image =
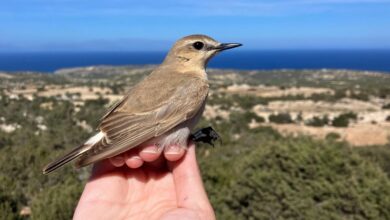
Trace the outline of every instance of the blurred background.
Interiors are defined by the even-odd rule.
[[[170,0],[162,2],[150,1],[97,0],[92,2],[83,0],[16,0],[0,3],[0,219],[70,219],[89,173],[89,168],[75,170],[70,166],[48,176],[41,175],[41,169],[46,163],[84,141],[94,132],[100,118],[111,104],[120,99],[125,92],[147,75],[161,62],[171,46],[177,39],[190,34],[206,34],[222,42],[239,42],[245,46],[218,55],[210,62],[208,70],[211,90],[203,119],[198,127],[211,126],[222,135],[223,144],[213,148],[199,144],[197,151],[204,181],[218,219],[390,219],[390,74],[390,0],[292,0],[184,1]]]

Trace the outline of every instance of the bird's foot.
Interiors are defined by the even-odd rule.
[[[206,143],[213,146],[214,148],[214,142],[218,140],[222,143],[221,139],[218,133],[211,127],[205,127],[207,128],[202,128],[190,135],[190,140],[194,141],[195,142],[201,142]]]

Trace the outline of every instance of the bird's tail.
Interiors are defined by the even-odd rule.
[[[82,144],[71,151],[65,155],[58,158],[52,162],[46,165],[43,169],[43,174],[47,174],[61,167],[66,164],[82,155],[86,150],[86,148],[89,148],[84,144]]]
[[[100,132],[93,136],[87,141],[83,144],[77,147],[65,155],[58,158],[44,167],[43,170],[43,174],[47,174],[59,168],[73,160],[81,156],[86,152],[92,148],[95,144],[99,143],[104,136],[104,132]]]

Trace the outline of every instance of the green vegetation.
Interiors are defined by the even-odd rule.
[[[340,139],[341,138],[340,134],[333,132],[331,132],[327,134],[325,138],[327,140],[335,141]]]
[[[390,103],[386,104],[381,107],[384,109],[390,109]]]
[[[379,164],[383,171],[387,173],[388,177],[390,177],[390,159],[389,161],[390,155],[390,145],[388,144],[389,145],[379,146],[361,147],[356,149],[356,150],[360,155],[377,164]]]
[[[339,100],[347,97],[345,93],[347,92],[343,89],[337,89],[335,92],[335,94],[321,93],[311,95],[309,98],[310,99],[316,102],[321,101],[331,102],[335,102]]]
[[[93,129],[97,127],[100,119],[106,111],[108,103],[108,100],[100,97],[99,99],[95,100],[87,100],[84,105],[84,107],[75,115],[82,121],[90,122],[89,123]]]
[[[382,98],[386,98],[390,97],[390,88],[388,88],[388,86],[386,87],[379,87],[378,94],[379,97]]]
[[[345,217],[353,219],[385,219],[390,217],[389,210],[384,207],[390,207],[390,179],[380,167],[385,168],[385,156],[379,164],[372,154],[352,151],[347,145],[332,141],[316,141],[306,137],[293,138],[289,137],[282,137],[272,129],[265,127],[250,130],[246,125],[253,119],[261,121],[255,114],[235,112],[229,120],[212,121],[212,126],[221,134],[224,145],[212,149],[207,146],[198,146],[199,160],[207,189],[219,219],[292,219],[310,219],[317,217],[324,219],[341,218]],[[19,109],[7,122],[21,124],[21,129],[9,134],[0,131],[0,212],[10,219],[20,219],[19,213],[22,207],[27,206],[31,207],[33,219],[70,219],[88,174],[88,169],[75,171],[69,166],[49,176],[41,175],[41,168],[50,159],[61,154],[88,137],[89,133],[76,125],[76,120],[84,120],[94,125],[96,118],[86,116],[101,114],[97,105],[105,105],[105,100],[90,101],[78,112],[73,111],[74,107],[70,102],[44,98],[31,101],[22,99],[17,101],[1,98],[1,105],[5,107],[0,118],[12,113],[12,109]],[[43,131],[38,129],[36,116],[45,115],[43,123],[49,128]],[[53,101],[53,110],[41,109],[40,104]],[[203,156],[205,151],[211,152],[207,158]],[[211,123],[202,121],[203,125]],[[289,118],[284,115],[281,119]],[[239,138],[233,138],[237,134]]]
[[[247,121],[251,122],[253,120],[258,123],[263,123],[265,122],[265,118],[254,113],[253,112],[245,111],[245,112],[241,114],[243,115],[239,117],[242,117]]]
[[[350,112],[342,114],[341,114],[333,119],[332,124],[335,127],[348,127],[348,126],[352,119],[353,120],[357,120],[357,116],[356,113]]]
[[[305,99],[333,102],[345,98],[365,100],[372,96],[389,97],[388,88],[390,77],[384,76],[367,77],[352,72],[310,71],[259,71],[252,73],[240,72],[235,79],[217,80],[225,73],[215,70],[209,75],[216,89],[230,85],[234,82],[242,82],[251,85],[270,85],[285,88],[304,86],[322,87],[334,89],[335,94],[314,94],[310,97],[292,96],[264,98],[254,96],[211,93],[209,103],[230,112],[229,120],[219,117],[209,121],[202,120],[198,127],[211,125],[222,136],[223,144],[214,148],[199,144],[197,150],[200,165],[205,185],[218,219],[390,219],[390,145],[353,148],[346,143],[341,141],[339,133],[329,133],[324,140],[315,140],[306,136],[284,137],[270,127],[263,127],[266,120],[251,111],[254,106],[260,104],[266,106],[269,102],[279,100],[300,100]],[[33,102],[25,98],[11,99],[5,95],[9,85],[18,85],[27,90],[29,84],[40,85],[36,88],[48,89],[48,85],[100,87],[111,88],[114,93],[121,93],[137,82],[149,72],[148,68],[137,71],[130,67],[112,68],[107,67],[90,71],[80,70],[70,73],[59,73],[55,75],[35,74],[15,74],[14,77],[0,82],[0,124],[14,125],[15,131],[8,133],[0,130],[0,219],[70,219],[89,174],[89,168],[74,170],[70,165],[48,176],[41,175],[41,169],[46,163],[84,141],[91,135],[91,131],[79,124],[84,121],[94,130],[109,103],[103,95],[98,99],[76,104],[58,97],[43,98],[35,96]],[[331,121],[327,116],[315,117],[304,123],[310,126],[322,127],[329,124],[338,127],[348,126],[350,122],[357,119],[357,114],[350,112],[339,115]],[[294,123],[289,113],[270,115],[269,120],[274,123]],[[23,216],[19,214],[22,208],[27,206],[31,208],[31,216]],[[263,123],[261,127],[250,129],[248,124],[253,121]],[[301,113],[296,120],[302,122],[303,118]],[[69,97],[81,95],[74,93],[68,93]]]
[[[330,120],[329,120],[328,116],[319,117],[315,116],[314,117],[306,122],[305,123],[306,125],[316,127],[322,127],[326,125],[328,125]]]
[[[289,113],[280,113],[276,114],[271,114],[269,117],[269,121],[275,123],[280,124],[284,124],[293,123],[293,121]]]
[[[355,94],[351,94],[352,98],[364,99],[368,96],[372,95],[384,98],[390,96],[390,91],[389,86],[390,76],[383,74],[374,74],[349,71],[321,70],[307,70],[303,71],[299,70],[277,70],[273,71],[257,71],[254,73],[249,74],[243,71],[239,73],[241,77],[237,79],[235,83],[246,83],[250,85],[257,85],[259,84],[282,87],[286,88],[294,86],[301,87],[305,86],[330,88],[338,91],[345,91],[349,89],[354,89],[358,88],[360,95],[356,92]],[[220,73],[216,72],[211,75],[217,75]],[[346,96],[346,94],[339,93],[343,96]]]
[[[222,198],[218,198],[215,203],[218,216],[222,219],[247,219],[251,218],[258,219],[329,219],[346,217],[356,219],[378,219],[390,217],[390,213],[387,208],[390,204],[388,199],[390,187],[388,177],[375,166],[366,164],[363,159],[345,149],[333,145],[316,143],[311,141],[290,139],[279,142],[268,143],[263,147],[257,146],[250,154],[237,156],[240,160],[233,157],[230,162],[236,165],[235,172],[229,173],[217,173],[212,175],[213,181],[219,183],[208,187],[212,189],[218,189],[210,195],[226,195]],[[375,176],[373,180],[368,179],[366,175]],[[206,182],[208,177],[206,172]]]
[[[37,88],[37,92],[41,92],[46,91],[45,86],[42,86]]]
[[[360,92],[362,91],[358,92],[353,92],[350,94],[350,98],[359,100],[364,101],[368,101],[369,99],[369,94],[364,92]]]
[[[306,137],[294,138],[290,137],[284,138],[270,128],[262,128],[251,130],[242,130],[238,133],[241,137],[237,140],[228,139],[231,134],[226,133],[225,123],[214,127],[221,132],[225,144],[212,150],[205,147],[198,148],[198,153],[203,156],[205,151],[212,151],[207,158],[200,158],[201,165],[207,190],[217,214],[218,219],[386,219],[390,217],[390,212],[387,208],[390,204],[390,179],[377,163],[366,156],[350,148],[344,143],[339,143],[332,140],[324,141],[316,141]],[[390,153],[390,149],[387,149],[386,153]],[[225,143],[226,137],[229,141]]]
[[[57,101],[51,98],[40,98],[33,101],[32,102],[24,99],[18,100],[11,100],[3,97],[0,101],[1,110],[0,117],[4,117],[7,124],[17,124],[21,127],[11,133],[0,132],[0,211],[1,215],[6,214],[12,219],[20,219],[19,213],[22,207],[27,206],[31,207],[33,215],[33,219],[70,219],[75,205],[82,189],[86,176],[86,170],[82,170],[77,172],[73,171],[71,166],[66,167],[59,172],[49,176],[42,175],[41,169],[48,161],[77,145],[88,137],[89,133],[76,125],[76,120],[74,107],[71,103],[64,101]],[[53,109],[49,110],[40,108],[40,104],[48,102],[53,102]],[[37,126],[42,123],[47,125],[47,130],[40,130]],[[97,110],[90,108],[90,113]],[[43,116],[43,120],[36,119]]]

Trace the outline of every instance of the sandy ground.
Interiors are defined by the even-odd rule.
[[[290,101],[274,101],[267,104],[269,105],[257,105],[252,109],[247,109],[266,119],[266,123],[261,124],[251,123],[249,127],[255,127],[265,125],[270,125],[283,134],[291,134],[293,135],[304,134],[313,136],[317,138],[325,138],[328,133],[338,133],[342,139],[356,146],[371,145],[379,145],[388,143],[390,134],[390,123],[386,121],[386,117],[390,115],[390,110],[382,110],[383,100],[375,100],[368,102],[350,99],[343,99],[335,103],[325,102],[315,102],[310,100]],[[97,99],[101,96],[108,99],[112,103],[122,98],[122,95],[114,95],[109,88],[91,87],[59,86],[50,85],[46,86],[44,91],[37,91],[37,87],[33,85],[28,85],[23,89],[16,89],[9,91],[8,95],[17,98],[18,94],[32,100],[35,95],[47,97],[54,96],[64,100],[72,100],[78,106],[82,106],[85,100],[90,100]],[[315,116],[322,116],[327,115],[331,119],[342,113],[352,111],[358,114],[358,120],[347,128],[338,128],[327,126],[319,128],[306,126],[303,124],[292,124],[282,125],[269,123],[268,118],[270,114],[285,112],[289,112],[294,120],[300,114],[305,121]],[[247,94],[266,97],[277,97],[289,95],[298,95],[309,96],[313,94],[324,93],[334,94],[334,91],[326,88],[312,88],[306,87],[281,89],[277,87],[261,86],[252,87],[248,85],[245,84],[241,85],[234,85],[218,91],[221,92]],[[243,109],[236,109],[224,110],[217,106],[213,106],[207,105],[203,116],[207,119],[219,117],[225,119],[229,118],[230,110],[243,111]],[[15,125],[0,124],[0,129],[9,132],[16,129]],[[40,107],[50,109],[53,103],[43,103]],[[86,124],[79,124],[87,129],[90,129]]]
[[[350,99],[343,99],[336,103],[322,102],[314,102],[309,100],[299,101],[277,101],[269,103],[267,106],[261,105],[256,105],[251,111],[262,117],[267,121],[265,123],[259,124],[253,122],[249,124],[249,127],[267,126],[271,126],[283,134],[294,135],[304,134],[323,139],[330,133],[335,133],[339,134],[341,140],[345,140],[354,146],[381,145],[386,144],[390,142],[390,122],[385,121],[390,114],[390,110],[385,110],[381,108],[381,104],[376,102],[367,102]],[[320,127],[315,127],[307,126],[303,124],[273,124],[268,121],[269,115],[277,113],[287,112],[291,115],[292,119],[296,119],[299,113],[304,120],[312,119],[315,115],[321,117],[325,115],[332,119],[342,113],[349,112],[349,110],[358,114],[358,120],[350,125],[348,128],[338,128],[330,126]],[[219,105],[211,106],[207,105],[203,116],[207,119],[219,117],[226,119],[229,118],[230,111],[221,109]]]
[[[280,133],[288,135],[299,135],[301,134],[313,136],[313,137],[322,139],[326,137],[327,134],[332,133],[336,133],[340,135],[340,139],[349,142],[351,145],[356,146],[379,145],[383,145],[389,143],[390,131],[390,123],[378,124],[362,124],[354,124],[347,128],[323,127],[322,128],[303,126],[304,125],[291,124],[281,125],[271,124],[272,127],[280,132]]]
[[[9,74],[1,73],[0,71],[0,78],[4,78],[8,79],[13,78],[13,76]]]
[[[224,119],[228,119],[229,117],[230,112],[229,111],[220,109],[221,108],[217,105],[212,105],[214,106],[208,105],[206,105],[205,110],[203,114],[203,118],[204,117],[207,119],[213,119],[217,117],[220,117]]]
[[[299,114],[300,114],[304,120],[310,119],[316,116],[321,116],[327,115],[331,119],[337,116],[342,113],[349,112],[354,112],[358,114],[358,121],[362,123],[384,122],[387,116],[390,115],[390,110],[386,110],[382,109],[382,104],[374,102],[365,102],[357,100],[347,99],[343,99],[335,103],[327,102],[315,102],[310,100],[290,101],[276,101],[268,103],[268,105],[257,105],[253,107],[252,111],[258,115],[267,118],[271,114],[287,112],[291,115],[294,120]]]
[[[257,86],[250,86],[246,84],[242,84],[238,85],[237,84],[230,86],[225,89],[220,89],[220,92],[243,94],[253,95],[261,97],[273,97],[292,96],[296,96],[301,95],[305,97],[308,97],[314,94],[334,94],[333,90],[326,88],[299,87],[299,88],[295,87],[283,89],[275,86],[265,86],[261,85]]]
[[[279,111],[277,112],[288,110],[288,111],[297,112],[301,111],[306,112],[329,112],[360,111],[379,111],[383,108],[381,105],[374,103],[344,98],[339,101],[335,102],[337,103],[318,101],[320,102],[315,102],[311,100],[287,101],[274,101],[269,103],[264,108],[269,111]]]
[[[64,100],[70,100],[81,101],[98,99],[101,95],[104,98],[109,99],[110,102],[114,102],[118,100],[124,96],[112,94],[112,90],[108,88],[92,87],[72,87],[50,86],[46,86],[44,91],[37,91],[37,86],[28,86],[24,89],[16,89],[9,92],[10,95],[22,95],[28,99],[32,100],[35,95],[43,97],[53,97],[51,96],[59,97]]]

